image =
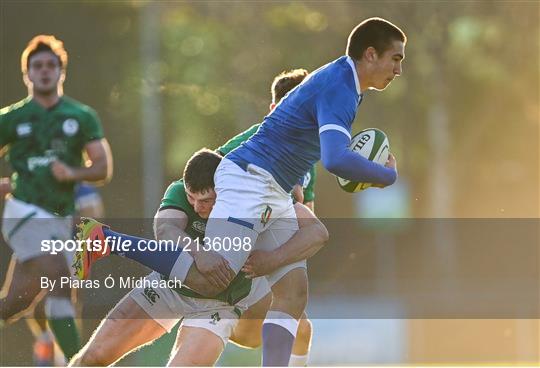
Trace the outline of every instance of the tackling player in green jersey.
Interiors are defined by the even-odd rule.
[[[217,360],[229,338],[240,345],[254,347],[260,344],[260,330],[262,322],[271,301],[270,288],[265,278],[248,279],[241,272],[225,291],[216,297],[208,298],[190,289],[150,288],[141,287],[133,290],[119,302],[98,328],[91,339],[71,364],[75,366],[110,365],[132,350],[150,342],[171,330],[182,318],[182,327],[179,333],[177,348],[170,363],[175,366],[198,365],[212,365]],[[186,166],[183,179],[174,182],[168,187],[154,221],[156,238],[161,240],[196,239],[204,237],[206,222],[216,198],[213,188],[213,174],[222,157],[209,150],[201,150],[193,155]],[[296,203],[300,227],[298,238],[294,237],[276,250],[266,254],[266,259],[279,259],[270,266],[276,268],[295,261],[306,253],[313,254],[321,248],[328,236],[325,228],[306,207]],[[91,232],[92,239],[106,237],[109,230],[101,228],[93,219],[83,225],[84,239]],[[309,346],[311,330],[308,324],[298,338],[300,345]],[[147,280],[160,280],[164,277],[154,272],[148,276]],[[183,249],[193,251],[196,246],[190,240]],[[191,266],[189,278],[194,279],[198,271]],[[246,313],[238,324],[238,314],[247,309]],[[122,235],[123,240],[136,238]],[[199,256],[204,257],[210,253],[202,252]],[[124,255],[131,253],[132,249]]]
[[[7,159],[13,171],[11,178],[0,178],[0,194],[5,200],[2,228],[3,236],[12,249],[15,262],[4,284],[7,295],[0,300],[0,321],[12,322],[39,297],[41,297],[40,277],[54,280],[71,275],[66,260],[70,261],[70,254],[53,255],[41,251],[41,241],[53,239],[66,240],[71,237],[71,215],[74,210],[74,184],[79,181],[106,181],[112,176],[112,157],[97,115],[93,109],[62,94],[68,57],[61,41],[52,36],[39,35],[32,39],[22,54],[21,65],[24,81],[28,88],[28,98],[0,110],[0,153],[8,153]],[[68,288],[57,288],[46,295],[45,310],[49,325],[68,360],[80,347],[78,334],[74,321],[75,315]],[[83,152],[88,158],[87,165],[83,165]]]
[[[186,312],[184,301],[203,297],[189,289],[174,290],[180,295],[165,289],[152,290],[151,299],[148,290],[134,290],[116,306],[102,323],[85,347],[71,364],[76,365],[109,365],[132,350],[153,340],[170,330]],[[242,273],[241,278],[237,277],[226,291],[217,297],[221,300],[233,304],[247,295],[239,304],[246,310],[238,322],[226,318],[227,314],[217,308],[197,317],[186,316],[178,337],[178,351],[173,352],[172,365],[212,365],[220,354],[228,337],[237,344],[252,348],[260,346],[262,322],[271,302],[270,287],[264,278],[257,278],[249,295],[251,283],[246,283]],[[167,189],[154,222],[156,239],[176,239],[186,234],[193,239],[201,239],[204,235],[206,221],[215,201],[215,193],[207,187],[213,180],[214,167],[204,166],[204,159],[212,161],[212,154],[202,151],[194,155],[184,170],[184,179],[173,182]],[[294,259],[302,249],[293,242],[288,242],[274,252],[255,252],[246,265],[246,271],[252,276],[264,275],[283,265],[299,259]],[[311,243],[309,249],[312,253],[302,253],[304,258],[316,252],[328,236],[324,227],[308,210],[297,205],[301,236],[307,236]],[[304,317],[300,324],[290,363],[293,367],[306,365],[311,337],[311,323]],[[288,91],[301,82],[308,73],[304,70],[296,70],[277,76],[272,88],[273,101],[281,99]],[[233,138],[216,150],[223,154],[234,149],[256,132],[258,126],[254,126]],[[304,192],[303,198],[313,200],[313,193]],[[166,305],[176,305],[175,311]],[[157,278],[155,273],[148,278]],[[313,190],[313,180],[309,188]],[[229,326],[234,326],[231,333]]]

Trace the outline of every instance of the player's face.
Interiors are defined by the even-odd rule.
[[[207,190],[203,192],[192,192],[186,188],[186,192],[188,201],[193,207],[195,211],[200,217],[205,219],[209,217],[216,200],[216,195],[214,189]]]
[[[28,78],[32,83],[34,94],[47,94],[56,93],[62,72],[58,58],[52,53],[48,51],[43,51],[35,54],[31,57],[28,68]]]
[[[378,90],[383,90],[392,82],[395,77],[401,75],[402,71],[402,62],[405,56],[404,51],[404,43],[400,41],[393,41],[391,47],[381,54],[376,56],[373,66],[371,80],[371,88]]]

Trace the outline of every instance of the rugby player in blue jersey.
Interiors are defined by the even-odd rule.
[[[371,18],[359,24],[350,34],[346,55],[316,70],[298,87],[289,93],[265,120],[256,134],[242,146],[225,157],[215,173],[217,200],[208,223],[206,234],[210,239],[228,237],[250,237],[256,245],[256,249],[271,249],[279,244],[267,238],[266,233],[279,234],[285,237],[291,236],[296,229],[294,223],[295,215],[288,192],[319,158],[324,167],[333,174],[349,180],[373,183],[382,187],[393,184],[397,178],[396,159],[391,155],[386,167],[376,164],[349,150],[351,127],[365,91],[369,89],[384,90],[401,71],[406,37],[400,29],[388,21],[378,18]],[[273,301],[263,326],[263,366],[287,366],[300,317],[307,302],[307,279],[304,261],[283,268],[268,276],[273,291]],[[235,273],[240,269],[248,256],[239,252],[220,252]],[[209,263],[207,258],[196,264],[202,272],[219,272],[220,260]],[[269,208],[274,220],[257,221]],[[285,236],[283,228],[288,226],[291,232]],[[182,268],[173,268],[173,273]]]
[[[349,150],[352,124],[365,90],[384,90],[395,77],[401,74],[406,36],[397,26],[381,18],[369,18],[355,27],[349,37],[345,55],[319,68],[288,94],[264,120],[257,133],[241,146],[224,157],[215,173],[215,190],[217,198],[206,228],[206,236],[211,244],[229,239],[246,239],[257,250],[271,250],[277,248],[293,235],[298,228],[290,192],[318,159],[329,172],[348,180],[372,183],[376,186],[383,187],[393,184],[397,178],[396,160],[391,153],[385,166],[374,163]],[[263,326],[263,366],[287,366],[300,318],[307,302],[307,280],[305,259],[278,269],[267,277],[272,289],[273,301]],[[226,251],[222,248],[214,252],[204,252],[204,258],[195,252],[181,252],[176,258],[167,254],[150,252],[141,262],[162,274],[181,280],[187,285],[197,290],[203,282],[216,295],[223,290],[241,269],[249,256],[249,251]],[[194,261],[204,279],[193,279],[187,274]]]

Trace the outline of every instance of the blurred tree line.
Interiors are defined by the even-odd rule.
[[[104,190],[109,217],[142,217],[141,158],[141,95],[158,94],[161,100],[163,147],[154,147],[163,151],[166,184],[180,175],[190,154],[201,147],[216,147],[234,134],[260,121],[268,111],[271,81],[280,71],[301,67],[311,71],[343,54],[349,32],[359,21],[372,16],[381,16],[399,25],[409,35],[403,74],[383,93],[368,92],[357,116],[354,131],[377,126],[389,135],[392,150],[398,159],[400,177],[409,184],[412,216],[426,217],[437,216],[435,202],[446,201],[449,207],[446,214],[457,217],[538,217],[538,200],[539,6],[538,2],[396,2],[374,1],[290,2],[165,2],[126,1],[120,2],[2,1],[1,6],[1,105],[5,106],[26,96],[19,72],[20,55],[29,38],[39,33],[55,34],[64,41],[70,56],[65,93],[96,108],[99,112],[115,155],[115,178]],[[144,80],[140,62],[141,12],[147,6],[159,7],[159,61],[149,66],[157,71],[155,81]],[[321,168],[317,191],[319,215],[325,217],[349,217],[354,214],[350,195],[339,191],[332,176]]]

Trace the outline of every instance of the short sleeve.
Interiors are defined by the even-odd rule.
[[[260,124],[255,124],[248,129],[244,131],[232,138],[223,145],[216,150],[223,155],[225,155],[232,151],[238,147],[244,142],[248,140],[251,136],[255,134],[259,128]]]
[[[357,96],[345,85],[334,82],[315,96],[315,112],[319,129],[319,134],[327,130],[336,130],[342,132],[350,138],[351,127],[355,117],[358,105]]]
[[[9,117],[8,108],[0,110],[0,148],[14,141],[15,139],[15,133],[13,128],[14,126],[10,121]]]
[[[82,128],[83,138],[85,143],[95,140],[100,139],[104,137],[104,135],[100,119],[96,111],[88,107],[86,111],[86,116],[85,123]]]
[[[168,208],[175,208],[183,211],[189,213],[190,206],[186,196],[184,184],[182,180],[178,180],[170,184],[165,193],[161,202],[160,206],[160,210]]]

